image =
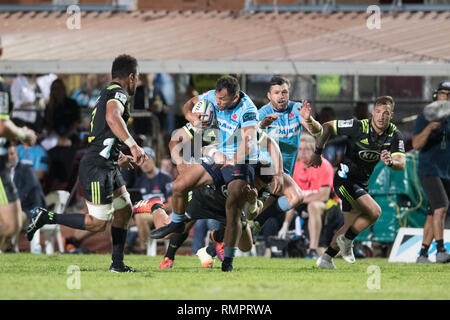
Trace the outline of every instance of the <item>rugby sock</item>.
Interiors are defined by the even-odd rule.
[[[57,224],[62,225],[76,229],[83,230],[85,230],[85,221],[86,215],[77,213],[75,214],[58,214],[50,212],[49,213],[50,223],[53,224]]]
[[[420,254],[421,256],[428,257],[428,252],[430,245],[425,245],[427,244],[422,243]]]
[[[328,247],[326,251],[324,252],[327,253],[330,257],[334,257],[338,254],[339,250],[336,250],[331,247]]]
[[[215,247],[211,242],[208,247],[207,246],[206,251],[210,256],[215,257],[216,255],[216,251]]]
[[[114,266],[123,266],[124,248],[126,240],[127,230],[128,229],[117,228],[113,226],[111,226],[112,244],[112,261]]]
[[[174,260],[176,252],[180,246],[181,246],[188,236],[188,233],[184,233],[178,234],[180,233],[176,233],[170,238],[170,242],[166,252],[165,257],[167,257],[172,260]]]
[[[443,239],[439,240],[436,240],[436,245],[438,253],[439,252],[446,252],[446,250],[444,246]]]
[[[173,223],[177,223],[184,222],[185,220],[185,215],[183,214],[178,214],[172,211],[172,221]]]
[[[358,234],[359,233],[355,233],[352,229],[352,227],[350,227],[346,232],[344,236],[348,239],[350,240],[354,240]]]
[[[277,199],[277,203],[280,210],[284,212],[290,210],[292,208],[288,201],[286,196],[282,196]]]
[[[235,254],[237,248],[236,247],[232,247],[226,246],[224,248],[224,259],[223,263],[226,264],[231,265],[233,261]]]

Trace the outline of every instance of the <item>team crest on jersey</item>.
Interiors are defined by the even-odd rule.
[[[353,119],[349,119],[351,120],[338,120],[338,126],[339,128],[352,127],[353,125]]]
[[[360,159],[361,159],[367,162],[374,162],[379,160],[380,158],[380,153],[376,151],[370,150],[362,150],[358,152]]]
[[[120,92],[116,92],[115,97],[115,99],[117,99],[122,102],[123,105],[125,105],[127,101],[127,99],[126,95]]]
[[[233,114],[232,117],[233,119],[237,119],[237,115],[235,114]]]
[[[294,113],[290,112],[292,113],[289,113],[289,118],[290,118],[294,117]]]

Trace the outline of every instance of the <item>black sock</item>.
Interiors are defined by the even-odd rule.
[[[437,251],[440,252],[444,252],[446,251],[444,246],[443,239],[439,240],[436,240]]]
[[[225,256],[223,263],[224,264],[228,265],[232,265],[233,259],[234,258],[226,257]]]
[[[113,226],[111,226],[112,244],[112,261],[114,266],[123,266],[124,249],[127,233],[127,229],[117,228]]]
[[[210,256],[215,257],[216,255],[216,251],[215,247],[211,242],[208,247],[207,246],[206,251]]]
[[[422,243],[420,254],[421,256],[428,257],[428,253],[429,247],[431,245],[427,245]]]
[[[325,252],[327,254],[332,257],[334,257],[338,254],[339,250],[337,250],[333,249],[330,245],[330,248],[329,246]]]
[[[180,233],[182,234],[175,233],[170,239],[169,245],[166,252],[165,257],[167,257],[172,260],[174,260],[176,252],[180,246],[181,246],[188,236],[189,233]]]
[[[77,213],[75,214],[59,214],[53,213],[53,215],[51,219],[52,223],[63,225],[69,227],[76,229],[83,230],[85,230],[85,221],[86,215]],[[50,217],[50,213],[49,211],[49,215]]]
[[[350,227],[346,232],[344,236],[348,239],[350,240],[354,240],[358,234],[359,233],[355,233],[352,229],[352,227]]]

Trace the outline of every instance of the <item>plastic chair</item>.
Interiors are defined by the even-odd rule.
[[[63,240],[59,224],[48,224],[50,225],[45,225],[40,229],[44,233],[45,245],[45,254],[54,254],[54,238],[56,234],[57,243],[58,243],[59,252],[63,253],[64,249]],[[46,203],[48,208],[57,213],[62,213],[66,208],[66,204],[70,197],[70,193],[66,191],[62,190],[58,190],[50,193],[46,196]]]

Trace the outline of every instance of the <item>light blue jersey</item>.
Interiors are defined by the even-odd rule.
[[[257,127],[257,120],[258,110],[248,95],[240,91],[240,100],[236,107],[232,109],[223,110],[219,110],[216,103],[215,90],[211,90],[199,96],[199,100],[208,100],[214,106],[215,116],[219,130],[219,143],[217,147],[218,151],[222,153],[231,159],[235,154],[242,140],[241,133],[242,128],[253,126]],[[256,161],[258,156],[257,141],[255,141],[246,160]]]
[[[262,107],[258,110],[259,116],[259,120],[262,120],[266,115],[274,113],[279,114],[278,118],[269,126],[268,131],[269,136],[278,142],[283,160],[283,166],[284,172],[292,176],[294,169],[298,152],[301,133],[302,132],[301,117],[298,108],[302,108],[302,104],[298,102],[289,101],[286,110],[281,112],[274,110],[270,103]]]

